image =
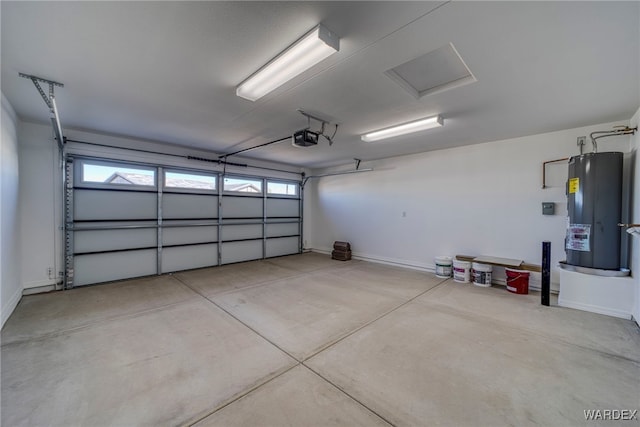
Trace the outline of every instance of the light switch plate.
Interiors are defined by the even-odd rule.
[[[555,203],[551,202],[543,202],[542,205],[542,214],[545,215],[554,215],[555,211]]]

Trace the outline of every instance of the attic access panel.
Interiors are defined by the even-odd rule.
[[[455,48],[453,44],[449,43],[424,55],[387,70],[385,74],[418,99],[424,96],[441,92],[468,84],[477,81]]]

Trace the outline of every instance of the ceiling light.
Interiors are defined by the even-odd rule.
[[[443,119],[440,115],[422,119],[390,127],[365,134],[361,136],[362,141],[370,142],[406,134],[443,126]]]
[[[238,86],[236,90],[236,95],[249,100],[254,101],[262,97],[339,50],[339,38],[324,26],[319,25],[305,35]]]

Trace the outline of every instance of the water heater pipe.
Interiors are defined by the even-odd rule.
[[[544,162],[543,161],[542,176],[542,189],[546,189],[546,166],[547,164],[559,162],[563,161],[567,161],[570,159],[568,158],[560,158],[562,159],[557,159]]]
[[[637,127],[633,128],[626,126],[614,126],[614,129],[606,131],[595,131],[590,134],[590,137],[592,142],[593,150],[592,152],[597,153],[597,144],[596,140],[602,138],[613,136],[634,134],[637,130]],[[599,136],[593,136],[597,134]]]

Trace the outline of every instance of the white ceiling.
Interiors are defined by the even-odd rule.
[[[332,147],[325,141],[313,148],[296,148],[285,142],[247,152],[245,156],[308,167],[350,163],[353,157],[368,160],[522,136],[587,125],[629,119],[640,105],[640,2],[359,2],[15,2],[1,1],[1,88],[22,119],[48,123],[49,111],[29,80],[18,77],[18,72],[33,74],[65,84],[55,92],[63,126],[178,144],[222,153],[234,151],[290,135],[308,124],[297,108],[319,115],[341,124]],[[235,86],[319,22],[341,36],[340,51],[255,103],[235,96]],[[383,73],[389,69],[443,46],[451,41],[478,81],[469,85],[416,99]],[[361,133],[439,113],[445,118],[445,127],[374,143],[360,142]]]

